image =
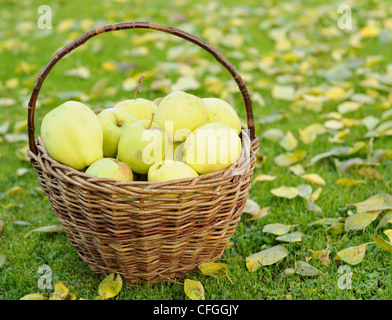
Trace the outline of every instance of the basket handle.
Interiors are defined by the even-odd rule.
[[[208,43],[191,34],[173,27],[149,22],[136,21],[134,22],[124,22],[107,25],[93,29],[89,31],[66,46],[55,54],[41,72],[38,77],[31,95],[28,105],[28,126],[29,148],[35,154],[37,154],[37,148],[35,143],[34,134],[35,129],[34,124],[34,119],[36,102],[43,82],[51,70],[59,60],[78,47],[84,44],[88,39],[105,32],[127,29],[133,29],[137,28],[157,30],[174,35],[189,41],[201,47],[209,53],[228,70],[236,82],[242,95],[246,109],[248,129],[249,129],[251,141],[255,140],[255,131],[252,104],[247,88],[243,80],[233,65],[219,52]]]

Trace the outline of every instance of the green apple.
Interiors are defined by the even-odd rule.
[[[175,161],[184,162],[183,157],[183,151],[185,143],[186,142],[183,142],[179,144],[175,147],[174,154],[174,159]]]
[[[166,131],[168,137],[171,142],[179,142],[184,141],[187,136],[194,130],[207,122],[207,109],[204,103],[200,98],[182,91],[173,91],[162,99],[157,109],[155,117],[155,122]]]
[[[141,174],[146,174],[150,166],[157,162],[164,160],[166,142],[168,144],[168,139],[163,129],[158,126],[153,120],[140,120],[126,127],[120,138],[118,146],[118,152],[119,160],[125,162],[130,167],[132,171]]]
[[[201,126],[191,133],[185,141],[183,158],[185,163],[189,165],[200,174],[204,174],[224,169],[237,161],[241,154],[242,148],[240,139],[236,131],[227,124],[218,122],[213,122]]]
[[[164,160],[154,164],[149,168],[148,173],[148,181],[153,182],[161,182],[175,180],[179,179],[190,178],[199,176],[197,172],[191,167],[185,163],[171,160]]]
[[[237,113],[233,107],[228,103],[224,100],[217,98],[210,97],[212,98],[204,98],[202,99],[206,106],[208,113],[207,123],[216,122],[220,122],[225,123],[232,127],[239,135],[241,132],[241,122],[239,117]]]
[[[111,158],[103,158],[96,161],[90,165],[87,169],[85,173],[98,177],[103,178],[109,178],[127,181],[133,181],[133,175],[132,171],[126,163],[122,162],[117,159]]]
[[[120,102],[114,106],[114,107],[125,111],[131,114],[137,118],[139,120],[151,120],[152,118],[152,113],[156,113],[157,105],[153,102],[149,100],[142,98],[137,98],[135,99],[131,99]]]
[[[103,131],[103,153],[104,157],[115,158],[117,154],[119,140],[122,133],[127,126],[139,120],[136,117],[129,113],[123,110],[115,108],[109,108],[101,111],[98,115]]]
[[[49,155],[56,160],[66,165],[75,169],[80,170],[90,165],[97,160],[103,158],[103,131],[99,120],[97,116],[89,107],[82,103],[75,101],[68,101],[55,108],[44,116],[41,126],[41,135],[42,141]]]

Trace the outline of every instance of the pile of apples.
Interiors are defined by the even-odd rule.
[[[234,108],[224,100],[217,98],[203,98],[181,91],[174,91],[163,97],[153,101],[138,97],[120,102],[113,107],[104,109],[97,113],[85,104],[75,101],[67,101],[45,115],[41,125],[41,139],[49,155],[60,163],[94,176],[129,181],[143,181],[160,182],[194,177],[226,168],[235,162],[240,157],[242,148],[240,136],[241,130],[241,122]]]

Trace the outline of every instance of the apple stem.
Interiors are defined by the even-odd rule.
[[[118,165],[119,162],[119,156],[118,153],[115,160]]]
[[[138,82],[138,86],[136,90],[134,99],[136,100],[138,95],[141,91],[142,90],[142,86],[143,80],[145,76],[145,74],[144,74],[139,78]]]
[[[152,116],[151,121],[148,128],[146,129],[150,129],[152,125],[154,119],[155,113],[152,113]]]

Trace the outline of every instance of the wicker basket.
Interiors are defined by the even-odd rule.
[[[259,143],[255,135],[251,100],[244,82],[232,64],[227,61],[218,51],[202,40],[176,28],[148,22],[123,22],[93,29],[71,43],[55,54],[39,75],[30,99],[28,113],[29,155],[31,163],[38,175],[39,181],[72,245],[81,257],[95,273],[118,273],[129,284],[161,282],[174,277],[182,277],[196,268],[200,263],[215,261],[220,258],[241,217],[250,186]],[[127,182],[111,179],[104,179],[93,177],[64,165],[51,158],[45,149],[40,138],[34,139],[34,118],[36,101],[43,82],[50,71],[60,59],[93,37],[104,32],[135,28],[151,29],[169,33],[187,40],[201,47],[215,57],[230,73],[237,83],[244,100],[247,113],[248,129],[242,131],[241,136],[243,148],[241,158],[227,169],[193,178],[157,183],[138,181]],[[174,194],[178,197],[162,197],[163,194]]]

